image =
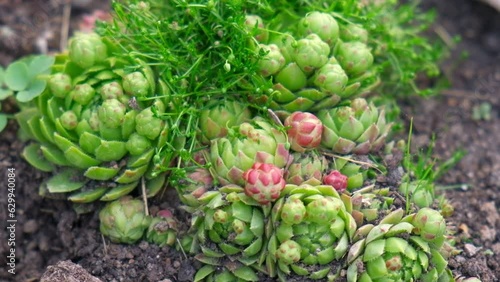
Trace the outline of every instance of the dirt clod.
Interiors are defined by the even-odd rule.
[[[75,282],[102,282],[101,280],[91,275],[84,269],[81,266],[70,261],[61,261],[54,266],[49,266],[46,271],[41,278],[41,282],[52,282],[56,281]]]

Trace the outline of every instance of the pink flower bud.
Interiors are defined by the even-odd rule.
[[[308,150],[316,148],[320,145],[323,129],[323,125],[321,121],[314,115],[310,113],[304,112],[295,112],[286,118],[284,125],[289,128],[287,132],[291,146],[294,151],[300,152],[304,152]]]
[[[284,188],[286,183],[283,177],[283,171],[279,168],[272,164],[260,163],[255,163],[251,168],[244,172],[243,177],[246,181],[245,190],[246,194],[262,204],[267,204],[278,199],[283,188]]]
[[[335,170],[331,172],[328,175],[323,178],[323,182],[324,184],[333,186],[338,192],[342,192],[346,190],[347,188],[347,183],[348,177],[342,174],[339,171]]]

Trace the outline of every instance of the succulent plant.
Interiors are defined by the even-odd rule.
[[[323,41],[332,46],[335,44],[339,36],[339,26],[336,20],[329,14],[316,11],[314,11],[309,13],[299,21],[298,26],[298,33],[303,36],[305,35],[314,34],[318,35],[321,39]]]
[[[348,23],[350,24],[341,25],[339,31],[339,35],[341,40],[345,42],[350,41],[358,41],[366,44],[368,40],[368,32],[362,26],[352,23]]]
[[[404,182],[399,186],[399,190],[404,196],[408,196],[412,203],[416,205],[421,208],[428,207],[432,205],[435,199],[434,194],[434,184],[427,180],[416,180],[409,182]]]
[[[100,226],[100,232],[105,236],[109,237],[112,242],[119,243],[133,244],[142,238],[151,221],[150,217],[145,215],[145,208],[142,200],[136,199],[126,196],[118,200],[107,203],[105,207],[99,212]]]
[[[286,183],[291,184],[299,185],[304,184],[308,184],[314,186],[322,184],[323,176],[324,171],[327,169],[328,165],[326,158],[318,153],[313,151],[302,153],[293,153],[292,158],[293,160],[285,172]]]
[[[245,25],[249,31],[257,41],[264,43],[268,41],[269,33],[265,28],[264,22],[263,22],[262,18],[256,15],[246,15],[245,21]]]
[[[331,95],[336,95],[342,98],[351,95],[351,91],[345,91],[349,78],[344,70],[332,57],[327,64],[323,65],[314,75],[312,78],[313,85],[317,87],[322,91]],[[352,86],[357,88],[357,83]]]
[[[285,15],[282,23],[273,23],[277,30],[270,33],[268,45],[261,45],[267,53],[259,61],[262,77],[270,77],[273,84],[273,92],[269,99],[268,104],[283,120],[293,112],[298,111],[315,113],[323,109],[329,109],[340,102],[356,95],[368,92],[379,84],[377,74],[372,68],[374,57],[366,44],[368,37],[366,30],[354,24],[343,25],[339,31],[339,25],[332,15],[324,12],[316,11],[311,11],[304,16],[293,20]],[[262,20],[251,16],[249,21],[254,28],[261,24]],[[261,34],[257,34],[253,36],[259,41]],[[338,40],[339,34],[343,37],[343,41]]]
[[[194,257],[205,265],[198,272],[195,277],[195,282],[204,279],[230,279],[220,281],[234,281],[236,277],[246,281],[258,281],[256,271],[265,259],[265,245],[268,235],[265,218],[270,214],[270,207],[264,207],[244,193],[244,188],[234,185],[228,185],[219,188],[215,191],[209,191],[198,199],[202,204],[193,210],[192,224],[193,240],[186,249],[193,253],[199,253]]]
[[[284,188],[286,183],[283,177],[283,170],[272,164],[262,163],[255,163],[251,168],[244,172],[242,176],[246,183],[245,186],[245,194],[263,205],[276,201],[279,197],[282,189]]]
[[[343,106],[327,110],[323,110],[318,113],[318,118],[323,122],[324,128],[321,146],[338,154],[347,154],[351,153],[360,154],[366,154],[381,149],[385,143],[385,140],[391,128],[391,124],[387,124],[385,120],[385,113],[383,109],[379,111],[372,103],[368,104],[366,100],[362,98],[357,98],[352,101],[350,106]]]
[[[368,58],[361,57],[355,61],[347,61],[344,54],[352,49],[347,48],[341,49],[338,54],[342,56],[343,62],[330,54],[334,51],[314,33],[296,41],[291,35],[284,35],[272,40],[273,44],[277,47],[286,62],[272,78],[274,85],[269,105],[283,120],[294,111],[299,111],[315,113],[323,109],[330,109],[341,101],[367,91],[376,86],[378,82],[374,79],[371,70],[370,55],[365,55],[365,49],[360,55]],[[349,67],[349,73],[343,66]]]
[[[330,275],[337,275],[340,270],[338,265],[334,266],[330,263],[341,258],[346,254],[349,247],[349,243],[356,230],[356,224],[353,217],[348,213],[344,204],[339,195],[333,187],[329,185],[312,186],[304,184],[299,186],[295,185],[287,185],[283,191],[280,199],[274,204],[271,216],[272,225],[276,227],[269,240],[268,247],[268,252],[266,264],[268,273],[272,276],[277,274],[281,281],[286,281],[288,275],[296,274],[313,279],[320,279]]]
[[[323,184],[332,186],[340,193],[346,190],[348,185],[347,183],[348,177],[337,170],[333,170],[325,176],[324,176],[323,180]]]
[[[274,35],[270,37],[269,43],[274,44],[278,47],[280,52],[283,56],[284,57],[287,64],[288,64],[294,61],[293,56],[294,51],[294,47],[296,43],[294,36],[288,33],[284,33],[280,32],[279,34],[272,34]]]
[[[295,61],[299,67],[304,73],[309,74],[313,72],[316,69],[320,68],[328,62],[330,51],[328,44],[321,40],[319,36],[315,34],[310,34],[303,38],[298,40],[294,50],[293,56]]]
[[[162,246],[169,245],[169,246],[173,245],[176,241],[177,237],[177,222],[173,215],[171,211],[167,210],[159,210],[155,217],[151,218],[151,221],[148,228],[146,232],[146,241]]]
[[[170,180],[170,184],[175,188],[182,203],[190,207],[196,207],[200,205],[199,198],[206,192],[210,190],[214,187],[214,180],[212,175],[208,168],[208,165],[205,158],[208,156],[208,148],[200,149],[202,148],[194,150],[191,160],[183,161],[181,165],[180,175],[178,177],[174,177]]]
[[[287,132],[289,140],[291,147],[291,149],[297,152],[303,152],[317,148],[320,144],[323,130],[323,126],[320,120],[314,115],[310,113],[304,112],[294,112],[288,117],[286,119],[284,124],[287,128]]]
[[[54,171],[55,175],[41,186],[43,193],[69,193],[69,200],[78,203],[88,203],[99,199],[106,201],[114,200],[131,192],[138,184],[141,178],[145,175],[148,196],[154,195],[162,188],[165,181],[165,173],[156,175],[153,159],[155,148],[163,146],[166,142],[169,125],[157,116],[165,112],[165,103],[160,99],[150,99],[155,97],[155,79],[151,69],[142,61],[130,61],[107,55],[105,41],[95,34],[81,34],[71,40],[69,55],[63,54],[58,55],[45,91],[34,100],[34,106],[22,110],[16,117],[22,129],[34,142],[25,148],[22,156],[33,166],[44,171]],[[136,72],[128,73],[124,70],[133,66]]]
[[[415,228],[414,214],[403,218],[404,211],[400,209],[392,212],[382,219],[377,226],[370,225],[359,229],[354,237],[358,240],[351,246],[347,258],[348,267],[347,276],[348,282],[364,281],[445,281],[450,273],[447,269],[447,261],[439,251],[440,246],[429,242],[414,232]],[[364,233],[360,237],[359,233]]]
[[[369,179],[371,175],[370,170],[370,163],[364,163],[359,161],[353,156],[340,156],[334,159],[330,163],[330,168],[334,171],[336,170],[347,177],[347,190],[351,192],[358,188],[362,187],[366,179]]]
[[[198,199],[213,186],[213,178],[210,172],[207,168],[203,167],[197,167],[192,170],[188,169],[186,177],[177,183],[174,183],[174,185],[177,190],[180,200],[186,205],[191,206],[195,206],[199,205]]]
[[[97,34],[93,33],[78,33],[73,37],[72,37],[69,43],[69,54],[71,61],[77,64],[80,68],[86,69],[103,62],[108,58],[108,47]]]
[[[439,211],[429,208],[422,208],[416,213],[412,219],[412,222],[415,228],[414,232],[419,235],[425,240],[429,242],[436,242],[439,244],[445,234],[446,228],[446,224],[445,220]]]
[[[214,139],[227,136],[229,128],[240,125],[242,123],[251,120],[251,115],[250,110],[244,105],[236,101],[226,100],[222,102],[218,101],[209,105],[206,109],[202,110],[199,118],[200,140],[203,144],[210,144],[210,141]]]
[[[389,188],[377,188],[373,185],[369,185],[352,193],[348,203],[346,203],[348,210],[354,218],[358,226],[363,226],[363,228],[367,228],[367,226],[372,224],[389,213],[394,208],[393,204],[395,199]]]
[[[286,135],[271,124],[261,118],[254,118],[252,121],[243,123],[236,128],[237,132],[229,136],[212,140],[210,148],[210,161],[212,165],[210,168],[213,174],[222,185],[226,185],[231,183],[244,186],[245,182],[242,176],[244,172],[252,167],[256,162],[273,164],[279,168],[283,168],[289,163],[290,159]]]
[[[360,75],[364,73],[372,66],[373,62],[373,56],[371,52],[366,44],[358,41],[352,42],[344,42],[339,44],[336,48],[335,53],[335,57],[344,70],[350,75],[356,76]]]
[[[281,53],[277,45],[273,44],[266,45],[264,44],[260,44],[261,53],[262,51],[265,55],[259,60],[259,70],[262,76],[265,77],[275,74],[281,70],[284,66],[286,62],[284,57]]]

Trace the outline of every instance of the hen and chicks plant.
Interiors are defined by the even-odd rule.
[[[42,189],[52,193],[68,193],[71,201],[78,203],[88,203],[96,200],[111,201],[130,193],[139,183],[142,177],[146,178],[147,195],[153,196],[161,189],[165,180],[165,174],[158,173],[154,159],[158,148],[165,145],[170,125],[159,117],[168,109],[164,99],[154,98],[161,89],[156,87],[158,82],[151,68],[140,60],[125,60],[113,56],[115,45],[96,34],[78,34],[71,39],[68,52],[57,55],[45,90],[33,100],[31,106],[23,109],[16,117],[22,129],[33,141],[23,152],[23,156],[31,164],[42,171],[53,172],[55,176],[42,185]]]
[[[380,41],[390,32],[384,29],[391,19],[374,28],[364,15],[372,15],[370,8],[351,1],[294,3],[281,1],[272,5],[266,1],[191,1],[177,0],[167,3],[152,0],[129,3],[113,3],[116,21],[97,27],[100,34],[77,34],[70,41],[68,52],[57,55],[44,91],[16,116],[22,128],[32,141],[22,154],[35,168],[55,174],[42,187],[43,193],[67,193],[74,203],[89,203],[97,200],[110,201],[100,212],[101,232],[114,242],[132,244],[141,239],[160,245],[176,245],[203,264],[194,277],[194,281],[257,281],[270,276],[284,282],[296,276],[312,279],[360,281],[446,281],[451,278],[442,248],[445,244],[446,223],[439,212],[430,208],[435,199],[432,187],[419,190],[412,181],[395,189],[382,186],[372,174],[382,174],[383,170],[371,171],[372,163],[378,163],[391,130],[392,121],[387,121],[385,110],[364,96],[375,95],[377,89],[391,89],[393,80],[383,59],[392,57],[394,66],[409,65],[406,57],[394,58],[393,45],[384,49]],[[131,198],[139,186],[144,197],[156,196],[166,186],[175,189],[191,218],[189,231],[182,233],[171,211],[161,210],[154,217],[147,215],[146,200]],[[412,203],[405,212],[397,206],[396,193],[410,194]],[[393,38],[395,44],[403,44],[406,33]],[[388,7],[384,5],[371,7],[378,12]]]

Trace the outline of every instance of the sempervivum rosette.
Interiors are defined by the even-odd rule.
[[[283,171],[279,168],[272,164],[260,163],[255,163],[251,168],[244,172],[243,177],[246,183],[245,186],[245,193],[261,204],[265,205],[275,201],[279,198],[280,194],[286,183],[283,177]]]
[[[361,160],[355,156],[338,156],[330,162],[330,170],[327,174],[340,174],[346,177],[346,184],[344,188],[351,192],[357,189],[362,187],[366,180],[373,177],[374,172],[369,169],[376,167],[374,163],[366,159]]]
[[[111,56],[108,49],[114,47],[95,34],[80,34],[71,40],[69,54],[60,54],[57,58],[46,90],[35,100],[34,107],[24,109],[16,116],[22,129],[34,142],[25,148],[23,155],[30,164],[44,171],[53,171],[55,175],[42,186],[51,193],[70,193],[69,199],[78,203],[87,203],[96,200],[113,200],[131,192],[145,175],[147,179],[146,184],[148,195],[155,195],[163,185],[165,178],[164,173],[158,176],[153,173],[153,159],[155,148],[163,146],[166,142],[168,126],[159,116],[167,110],[162,99],[155,99],[155,79],[151,69],[140,61],[129,61]]]
[[[399,190],[406,198],[406,196],[410,198],[412,203],[413,203],[419,207],[422,208],[431,206],[433,203],[435,198],[434,193],[435,188],[433,183],[427,180],[417,180],[409,182],[404,182],[399,186]]]
[[[142,200],[136,199],[126,196],[107,204],[99,213],[100,225],[100,232],[104,235],[110,238],[111,242],[120,243],[133,244],[142,238],[151,221],[151,218],[145,214],[145,207]]]
[[[332,262],[339,260],[346,254],[349,247],[349,243],[356,229],[356,224],[353,217],[348,213],[346,207],[335,189],[328,185],[313,186],[305,184],[306,185],[287,185],[283,191],[280,199],[274,204],[271,216],[272,224],[275,228],[267,247],[269,252],[266,263],[268,272],[272,276],[277,274],[281,281],[287,281],[288,275],[299,275],[314,279],[321,279],[328,275],[337,276],[340,270],[339,264],[333,264]]]
[[[185,176],[178,179],[171,179],[170,183],[176,190],[180,200],[184,204],[192,207],[197,206],[200,204],[198,200],[203,194],[213,187],[213,177],[208,168],[206,162],[206,156],[208,153],[208,149],[200,149],[192,154],[192,160],[182,162],[182,167],[185,172]]]
[[[210,148],[210,160],[212,164],[211,170],[218,181],[224,185],[233,183],[242,186],[246,185],[242,174],[256,163],[266,163],[273,164],[279,168],[284,168],[290,159],[286,135],[273,125],[261,118],[257,117],[251,121],[243,123],[236,128],[236,132],[226,137],[216,139],[212,141]]]
[[[292,159],[293,159],[285,173],[285,178],[287,183],[296,185],[307,184],[315,186],[316,185],[322,184],[323,176],[324,172],[328,167],[328,163],[325,157],[318,153],[313,151],[302,153],[292,153]]]
[[[289,140],[291,145],[291,149],[297,152],[303,152],[317,148],[320,145],[323,131],[323,126],[320,120],[314,115],[310,113],[304,112],[293,112],[290,116],[286,118],[284,124],[287,128],[287,132]]]
[[[156,216],[151,218],[151,221],[148,228],[146,232],[146,241],[162,246],[168,245],[171,246],[176,242],[177,236],[177,222],[173,215],[171,211],[167,210],[161,210],[157,212]]]
[[[324,110],[318,113],[318,117],[323,123],[324,127],[321,146],[324,148],[340,154],[347,154],[351,153],[360,154],[366,154],[378,150],[383,147],[386,138],[391,128],[391,124],[387,124],[385,118],[385,111],[377,109],[372,103],[368,104],[366,100],[362,98],[357,98],[352,101],[350,106],[342,106],[328,110]]]
[[[353,96],[367,92],[378,84],[376,76],[372,70],[373,56],[365,42],[352,40],[354,36],[344,36],[349,41],[343,42],[339,39],[339,26],[336,20],[328,13],[313,11],[294,22],[290,22],[278,27],[285,28],[274,33],[270,32],[270,38],[266,45],[261,45],[261,60],[259,65],[261,74],[265,77],[271,77],[274,85],[269,106],[283,119],[291,113],[296,111],[317,112],[322,109],[328,109]],[[258,24],[263,24],[260,18]],[[260,34],[255,34],[256,39]],[[257,22],[253,22],[257,27]]]
[[[265,218],[270,214],[270,206],[264,207],[256,201],[245,194],[244,188],[234,185],[219,187],[216,191],[208,191],[199,198],[200,206],[189,210],[193,212],[192,226],[191,230],[193,240],[187,247],[189,251],[198,254],[195,258],[205,265],[197,271],[194,281],[204,280],[209,281],[258,281],[258,272],[265,259],[265,247],[269,233]]]
[[[250,111],[247,106],[236,101],[229,100],[217,101],[212,102],[204,109],[201,112],[198,125],[200,130],[199,138],[202,143],[208,145],[211,140],[222,137],[225,137],[228,133],[229,128],[240,125],[242,123],[250,120],[251,116]]]
[[[347,281],[351,282],[362,281],[449,281],[450,275],[446,259],[440,252],[441,247],[444,241],[444,234],[446,225],[442,216],[436,211],[429,209],[423,209],[416,213],[403,218],[404,211],[400,209],[389,214],[381,220],[378,225],[367,228],[360,228],[355,236],[356,242],[351,246],[347,259],[348,266]]]

